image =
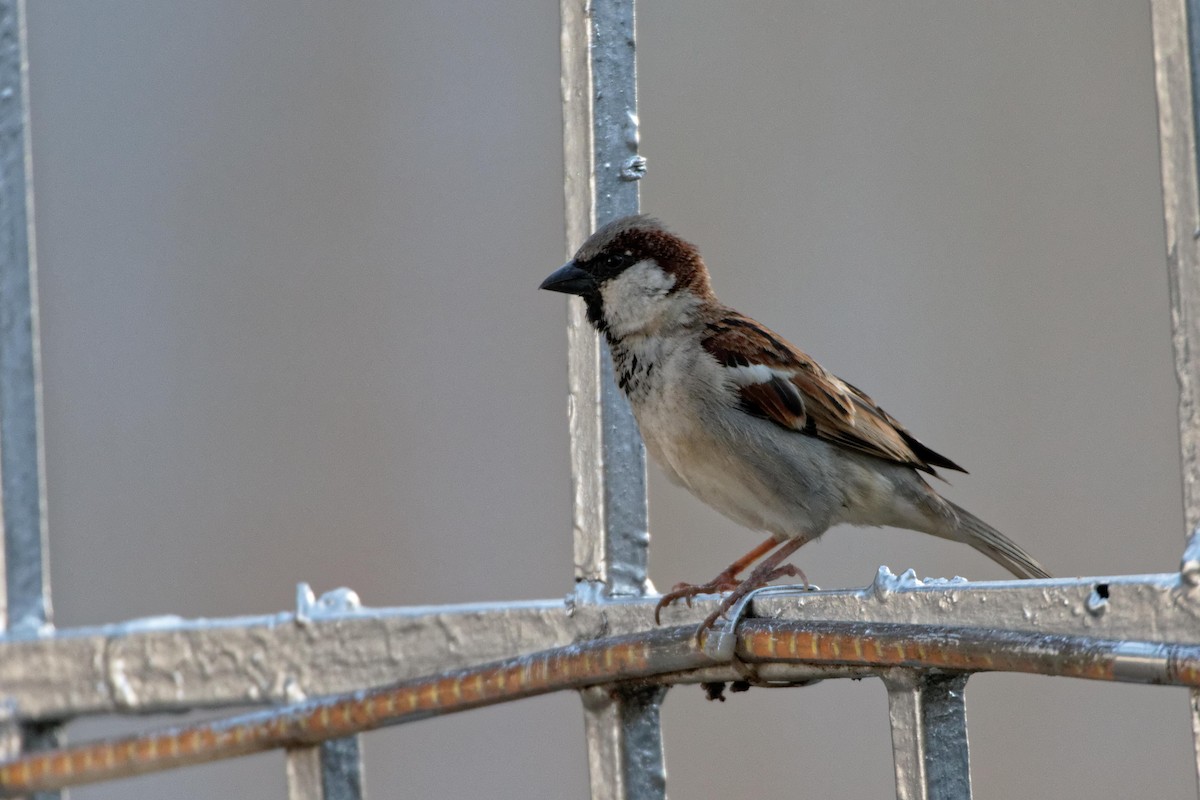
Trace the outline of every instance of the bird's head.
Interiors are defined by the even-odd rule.
[[[691,323],[698,307],[712,299],[707,271],[696,247],[667,231],[656,219],[641,214],[618,219],[603,226],[584,242],[571,260],[544,280],[539,288],[580,296],[586,303],[589,320],[599,329],[616,338],[667,332]]]

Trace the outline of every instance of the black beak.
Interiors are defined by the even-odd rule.
[[[542,289],[575,295],[585,295],[596,288],[596,282],[590,274],[577,266],[574,261],[570,261],[547,277],[538,288]]]

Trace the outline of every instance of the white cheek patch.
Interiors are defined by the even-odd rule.
[[[615,333],[630,332],[652,327],[668,306],[664,299],[676,283],[675,277],[662,270],[654,260],[648,259],[636,263],[602,285],[601,290],[605,318]]]
[[[606,302],[611,296],[614,301],[628,301],[639,296],[664,296],[675,284],[675,277],[667,273],[652,258],[633,264],[616,277],[606,282],[602,289],[602,293]]]

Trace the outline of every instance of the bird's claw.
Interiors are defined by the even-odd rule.
[[[675,584],[670,591],[662,595],[655,608],[655,618],[656,624],[661,624],[660,616],[661,610],[679,600],[683,600],[689,609],[693,607],[693,601],[696,596],[703,594],[719,594],[736,589],[740,584],[735,578],[727,573],[722,573],[711,581],[701,584],[691,584],[684,582]]]

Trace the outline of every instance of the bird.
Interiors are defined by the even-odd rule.
[[[704,594],[728,593],[697,631],[699,636],[748,593],[784,576],[807,577],[786,559],[834,525],[895,526],[970,545],[1020,578],[1048,578],[1051,574],[1021,547],[987,523],[939,494],[926,479],[942,470],[965,472],[958,464],[922,443],[864,392],[837,377],[770,328],[720,302],[712,290],[708,269],[696,246],[674,234],[652,216],[634,215],[615,219],[594,232],[567,263],[547,277],[538,288],[583,298],[589,323],[608,341],[616,382],[629,401],[646,449],[668,478],[729,519],[769,537],[709,581],[697,584],[679,583],[659,599],[654,618],[669,604]],[[749,576],[738,577],[757,562]]]

